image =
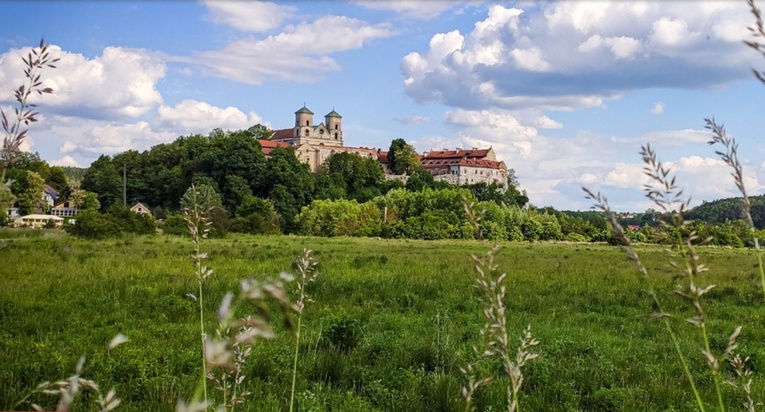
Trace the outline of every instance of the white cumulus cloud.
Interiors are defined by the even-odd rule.
[[[250,32],[260,32],[269,30],[278,27],[286,19],[292,16],[297,8],[290,6],[286,6],[264,1],[238,1],[206,0],[202,1],[209,11],[209,18],[216,23],[228,25],[235,29]]]
[[[162,105],[157,109],[157,123],[161,128],[179,133],[205,133],[215,128],[220,128],[224,130],[241,130],[256,124],[263,124],[263,119],[252,111],[249,115],[234,107],[219,108],[204,102],[187,99],[173,107]]]
[[[60,58],[56,69],[46,69],[43,76],[45,87],[51,87],[55,92],[44,96],[41,102],[48,112],[92,118],[102,118],[123,117],[134,118],[143,115],[162,102],[162,97],[156,87],[157,82],[165,76],[166,70],[165,63],[155,54],[147,50],[106,47],[101,55],[91,59],[80,54],[63,51],[59,46],[50,45],[50,56]],[[24,82],[22,62],[19,55],[28,53],[29,49],[9,50],[0,57],[0,101],[12,101],[11,91]]]
[[[694,2],[692,8],[687,1],[599,1],[525,3],[520,7],[491,6],[485,18],[476,22],[472,31],[461,32],[457,30],[435,33],[424,50],[410,52],[400,61],[405,92],[417,102],[439,101],[451,106],[474,110],[492,107],[509,109],[532,108],[547,110],[569,110],[602,106],[604,100],[617,98],[637,89],[655,87],[699,88],[716,86],[751,76],[748,68],[758,57],[740,45],[745,35],[749,11],[745,2]]]
[[[330,15],[321,17],[314,21],[287,26],[283,32],[260,39],[249,37],[237,40],[218,50],[200,52],[196,54],[196,61],[205,67],[208,74],[248,84],[259,84],[268,79],[274,79],[307,83],[317,81],[322,73],[340,70],[339,64],[328,55],[335,53],[360,48],[370,41],[391,36],[395,33],[389,23],[371,25],[361,20],[347,17]]]

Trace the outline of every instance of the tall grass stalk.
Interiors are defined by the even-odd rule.
[[[2,174],[0,178],[0,182],[5,182],[5,170],[15,162],[21,145],[27,136],[28,132],[28,125],[37,121],[38,113],[34,111],[36,104],[30,103],[29,98],[35,94],[39,95],[52,93],[53,89],[46,87],[42,87],[41,72],[46,68],[56,68],[55,64],[59,59],[51,59],[49,48],[42,39],[38,46],[30,51],[26,57],[22,56],[24,67],[25,82],[14,91],[14,97],[17,105],[14,109],[14,117],[10,121],[4,111],[0,110],[1,123],[5,134],[0,155],[3,165]]]
[[[703,346],[700,351],[711,372],[719,411],[724,412],[725,406],[721,386],[723,382],[720,372],[720,364],[731,357],[738,346],[736,340],[741,331],[741,326],[737,327],[730,336],[724,353],[719,356],[715,355],[711,347],[705,312],[702,303],[702,297],[716,286],[712,284],[704,286],[699,284],[700,275],[707,270],[704,264],[699,263],[699,257],[694,246],[699,240],[695,230],[684,237],[682,231],[690,222],[684,220],[684,214],[691,200],[683,198],[683,192],[676,183],[676,179],[671,170],[659,161],[650,145],[643,146],[640,153],[644,164],[644,173],[650,178],[649,183],[644,186],[645,196],[659,207],[664,214],[661,224],[666,231],[674,235],[669,238],[678,255],[684,262],[683,269],[674,277],[687,279],[682,288],[672,292],[689,302],[696,315],[684,320],[699,329]],[[605,197],[584,187],[587,198],[594,201],[593,208],[604,212],[612,228],[614,237],[628,256],[636,265],[644,279],[655,310],[649,317],[662,320],[670,336],[687,379],[693,392],[699,410],[704,411],[705,407],[686,359],[680,348],[679,340],[668,319],[674,316],[664,311],[647,270],[640,260],[624,230],[611,210]],[[743,182],[743,176],[739,167],[738,171],[739,181]],[[678,267],[677,263],[672,261],[673,266]],[[737,156],[728,156],[733,158],[737,161]]]
[[[302,255],[297,258],[295,262],[298,271],[298,275],[296,279],[296,291],[299,296],[295,304],[298,314],[296,330],[295,350],[293,359],[292,378],[290,398],[290,412],[294,412],[294,400],[296,385],[297,369],[299,353],[299,348],[301,335],[302,317],[305,305],[314,302],[307,294],[306,289],[307,283],[314,283],[319,273],[315,270],[317,264],[311,257],[311,250],[304,249]]]
[[[96,396],[96,402],[99,412],[108,412],[117,408],[122,401],[116,397],[116,392],[114,388],[110,389],[105,396],[102,392],[98,384],[92,380],[83,378],[86,367],[86,356],[81,356],[75,368],[75,372],[71,377],[54,382],[44,382],[39,385],[12,407],[15,409],[28,401],[30,397],[37,393],[45,395],[58,396],[59,400],[56,407],[55,411],[68,411],[77,396],[84,392],[93,392]],[[107,352],[128,341],[128,338],[121,334],[118,334],[107,344],[106,349]],[[45,411],[40,405],[35,403],[30,403],[30,406],[37,411]]]
[[[711,350],[705,312],[701,303],[701,297],[716,285],[699,286],[698,281],[700,274],[706,270],[705,266],[699,263],[699,258],[693,243],[698,240],[696,232],[691,232],[684,240],[680,229],[690,223],[684,220],[684,213],[689,208],[690,198],[683,198],[683,191],[676,183],[676,178],[668,167],[664,166],[650,146],[641,147],[640,154],[644,164],[644,173],[651,179],[645,186],[646,197],[655,203],[669,218],[661,223],[666,227],[672,227],[676,233],[675,245],[684,262],[685,268],[677,277],[683,277],[688,279],[687,289],[683,291],[677,290],[675,294],[682,297],[691,302],[695,313],[694,317],[685,320],[700,330],[704,347],[700,350],[712,373],[719,410],[724,412],[725,408],[721,388],[721,382],[719,374],[719,362]]]
[[[645,282],[646,292],[650,298],[655,311],[647,316],[651,318],[661,320],[672,342],[678,358],[681,364],[685,376],[692,390],[697,406],[701,412],[705,412],[705,407],[698,390],[693,376],[690,370],[688,362],[680,346],[680,341],[669,320],[672,315],[664,311],[662,304],[657,294],[651,277],[646,266],[642,262],[636,251],[632,248],[632,244],[608,203],[608,199],[599,192],[594,192],[584,186],[582,189],[586,194],[586,198],[594,202],[592,208],[603,212],[612,229],[614,237],[619,243],[620,247],[625,253],[628,258],[634,263]]]
[[[194,247],[192,255],[194,270],[198,283],[198,296],[189,295],[193,300],[197,300],[199,305],[199,325],[202,354],[202,370],[201,374],[202,398],[204,402],[208,402],[207,386],[206,349],[206,337],[204,319],[204,297],[203,286],[205,279],[213,273],[212,269],[202,265],[203,260],[207,258],[207,254],[201,252],[201,240],[207,237],[211,223],[208,218],[212,207],[212,195],[208,190],[200,189],[193,185],[186,192],[181,201],[187,228],[192,240]]]
[[[532,348],[540,343],[533,338],[530,325],[526,327],[513,357],[507,325],[506,307],[504,303],[506,295],[506,288],[502,283],[506,277],[506,273],[498,274],[498,266],[495,262],[495,257],[501,249],[501,245],[497,243],[484,255],[480,256],[470,255],[475,263],[476,276],[474,287],[483,293],[483,298],[485,305],[483,313],[487,322],[480,332],[486,346],[480,350],[474,347],[475,352],[484,357],[498,356],[501,360],[504,372],[510,383],[506,388],[507,406],[507,412],[520,412],[520,393],[524,380],[522,369],[527,363],[539,356]],[[459,370],[467,377],[468,384],[462,388],[462,396],[466,403],[466,411],[472,411],[472,398],[476,390],[490,383],[492,378],[477,378],[471,364]],[[463,200],[463,205],[468,220],[474,227],[477,238],[482,236],[479,224],[485,212],[475,212],[475,204]]]
[[[765,299],[765,268],[763,264],[762,251],[753,220],[751,212],[751,203],[744,182],[743,168],[738,157],[738,144],[734,137],[727,135],[724,125],[717,123],[714,118],[705,118],[706,128],[712,132],[712,139],[708,143],[711,145],[720,145],[724,147],[724,150],[719,150],[715,152],[725,163],[733,169],[731,173],[737,188],[742,195],[742,202],[743,206],[742,217],[747,226],[752,234],[754,248],[757,255],[761,290]],[[762,21],[760,18],[759,22],[760,30],[762,29]],[[759,16],[759,11],[754,15]],[[753,3],[749,3],[754,7]]]

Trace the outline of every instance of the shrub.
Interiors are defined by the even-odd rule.
[[[174,213],[172,214],[168,214],[160,226],[164,234],[177,235],[186,235],[188,232],[187,225],[182,215]]]
[[[68,233],[78,237],[89,239],[102,239],[116,236],[120,234],[120,227],[105,215],[93,210],[86,210],[77,215],[75,224],[71,224],[65,225],[65,229]]]

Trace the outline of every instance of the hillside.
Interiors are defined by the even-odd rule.
[[[692,209],[687,215],[688,219],[704,221],[713,224],[717,224],[741,219],[742,215],[743,207],[741,198],[727,198],[704,203],[697,207]],[[752,208],[751,212],[755,226],[759,229],[765,228],[765,195],[750,197]]]

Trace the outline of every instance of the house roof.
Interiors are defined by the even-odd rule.
[[[450,158],[425,158],[423,162],[423,167],[427,169],[441,168],[449,166],[466,166],[482,168],[497,169],[501,169],[506,168],[504,161],[495,161],[479,159],[459,158],[460,159]]]
[[[433,158],[437,158],[441,159],[446,158],[481,158],[486,157],[491,149],[475,149],[473,150],[444,150],[438,151],[432,150],[425,155],[425,159]]]
[[[52,187],[47,184],[45,184],[44,187],[44,192],[50,195],[55,198],[57,198],[59,194],[59,193],[56,189]]]
[[[388,153],[387,151],[378,151],[378,161],[383,164],[389,164]]]
[[[297,114],[308,114],[313,115],[314,113],[312,112],[304,105],[302,108],[295,112]]]
[[[273,136],[272,134],[271,140],[280,140],[294,137],[294,129],[290,128],[291,129],[285,129],[275,130]]]
[[[269,155],[274,148],[278,147],[287,148],[291,147],[289,143],[284,142],[262,139],[256,139],[261,146],[262,151],[265,155]],[[286,130],[291,130],[290,128]]]
[[[147,211],[150,212],[150,208],[147,207],[147,206],[140,202],[135,202],[130,208],[131,211],[137,210],[140,206],[141,207]]]
[[[52,220],[54,220],[59,221],[59,220],[63,221],[64,219],[60,217],[51,215],[37,214],[32,214],[28,215],[22,216],[16,219],[19,221],[26,219]]]
[[[333,109],[331,112],[324,116],[327,117],[333,117],[342,118],[342,116],[340,115]]]

